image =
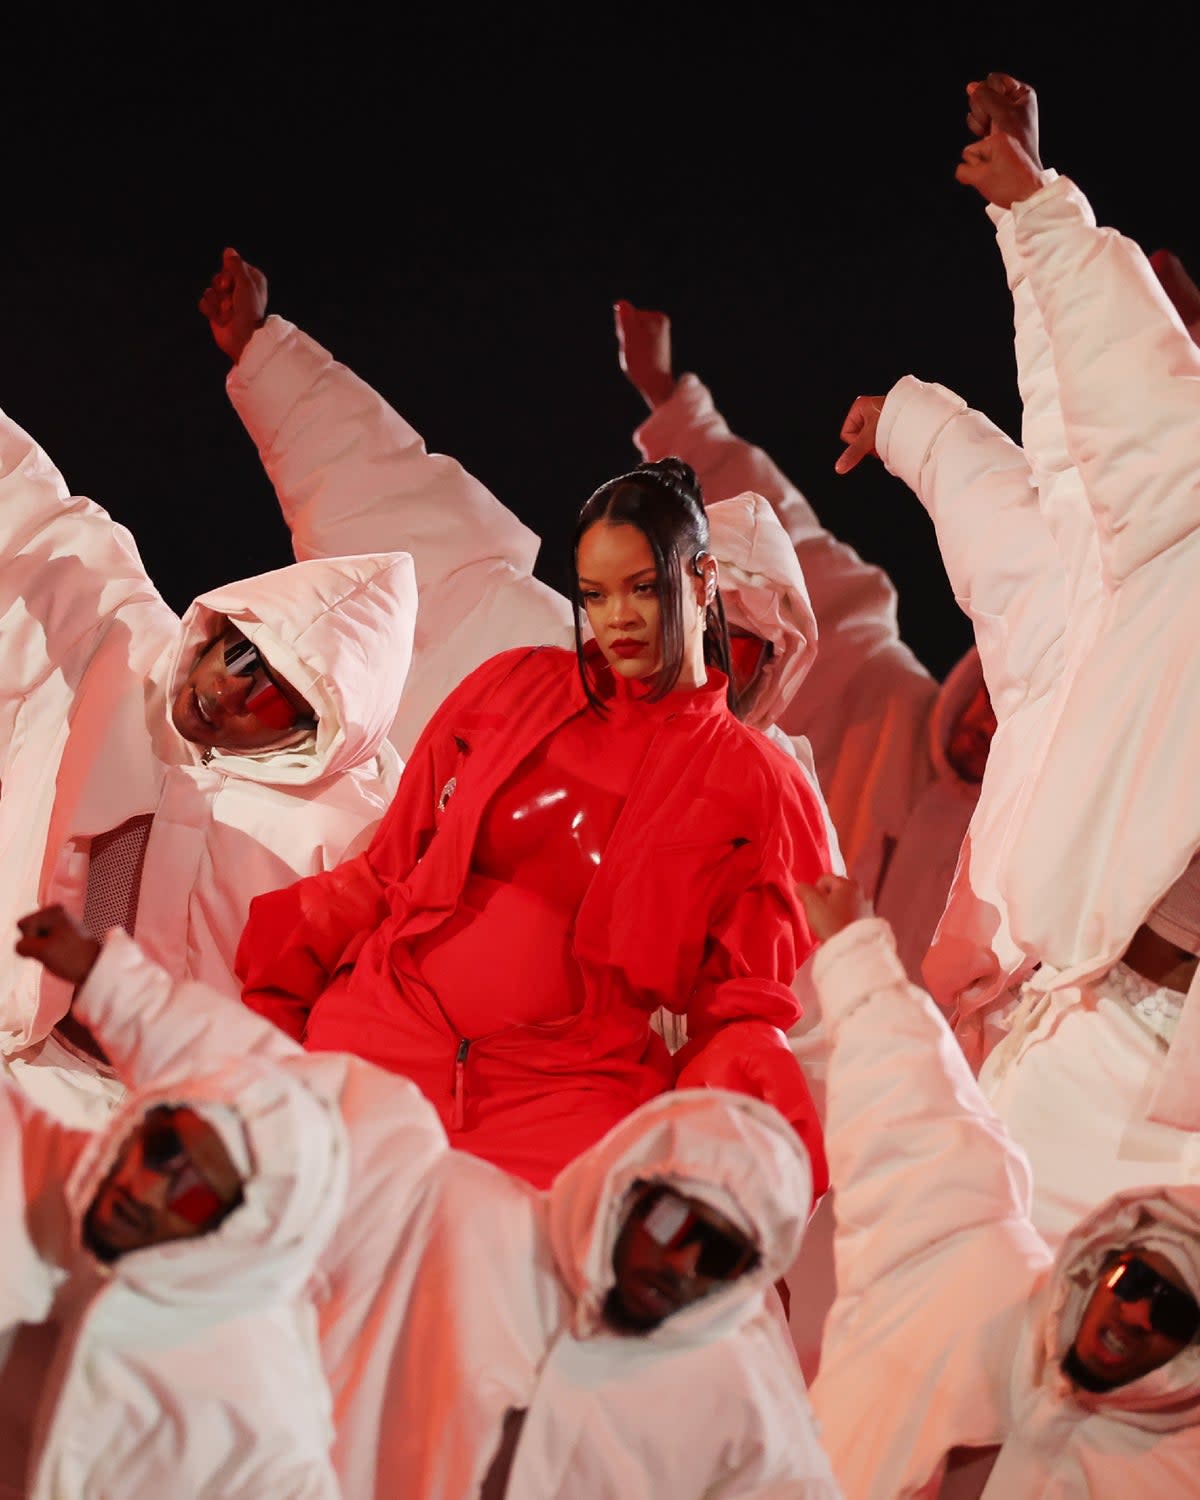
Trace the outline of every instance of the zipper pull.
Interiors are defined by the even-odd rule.
[[[465,1121],[465,1069],[470,1040],[463,1037],[458,1046],[455,1057],[454,1072],[452,1125],[453,1130],[463,1130]]]
[[[212,746],[205,748],[201,758],[201,763],[206,767],[210,765],[214,751]]]

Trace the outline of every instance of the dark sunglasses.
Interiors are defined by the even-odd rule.
[[[1149,1321],[1154,1331],[1182,1343],[1190,1342],[1200,1328],[1200,1306],[1191,1294],[1173,1285],[1138,1256],[1126,1255],[1106,1277],[1105,1286],[1123,1303],[1149,1300]]]
[[[753,1246],[718,1229],[696,1213],[677,1193],[664,1185],[649,1190],[635,1205],[633,1211],[641,1220],[646,1233],[663,1249],[675,1251],[697,1243],[696,1273],[709,1279],[733,1280],[758,1262],[758,1253]]]
[[[245,702],[245,711],[254,713],[266,726],[283,730],[314,722],[311,718],[300,711],[287,699],[255,644],[244,637],[239,637],[224,646],[223,653],[226,670],[232,675],[255,678]]]
[[[185,1143],[171,1120],[170,1111],[153,1111],[147,1118],[141,1137],[142,1161],[146,1167],[169,1180],[165,1203],[166,1207],[198,1229],[212,1229],[236,1203],[225,1203],[191,1161]]]

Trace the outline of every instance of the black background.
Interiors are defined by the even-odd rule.
[[[47,447],[75,491],[91,495],[134,531],[152,576],[176,609],[204,588],[288,561],[286,537],[252,447],[223,396],[224,363],[194,305],[228,243],[269,273],[272,308],[299,323],[386,395],[439,450],[455,454],[546,539],[538,573],[559,586],[570,516],[595,485],[632,463],[629,435],[644,410],[617,370],[610,304],[620,295],[673,314],[678,367],[705,377],[733,426],[771,451],[831,526],[897,579],[905,636],[934,672],[943,672],[967,644],[922,511],[874,462],[844,479],[832,474],[842,414],[858,392],[883,392],[905,371],[948,384],[1017,434],[1009,299],[982,201],[952,178],[966,136],[964,83],[998,67],[1039,88],[1043,159],[1082,184],[1101,220],[1200,269],[1195,156],[1196,8],[1126,8],[1118,25],[1094,9],[774,7],[713,8],[456,10],[115,7],[85,18],[47,8],[22,27],[6,24],[2,74],[5,285],[0,297],[0,404]]]

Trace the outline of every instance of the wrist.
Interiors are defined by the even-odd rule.
[[[226,352],[234,366],[238,363],[242,355],[254,336],[264,326],[265,316],[246,329],[237,331],[229,342]]]
[[[676,385],[675,377],[668,372],[662,372],[638,383],[638,390],[649,408],[652,412],[667,402],[674,392]]]

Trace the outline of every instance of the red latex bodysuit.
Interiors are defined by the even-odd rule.
[[[501,1025],[554,1021],[579,1011],[583,1003],[582,981],[570,948],[575,914],[591,881],[653,732],[653,720],[644,708],[631,715],[626,708],[605,722],[590,714],[571,720],[527,759],[492,800],[481,823],[459,909],[441,928],[414,944],[414,960],[460,1036],[476,1037]],[[482,1000],[478,975],[489,976]]]

